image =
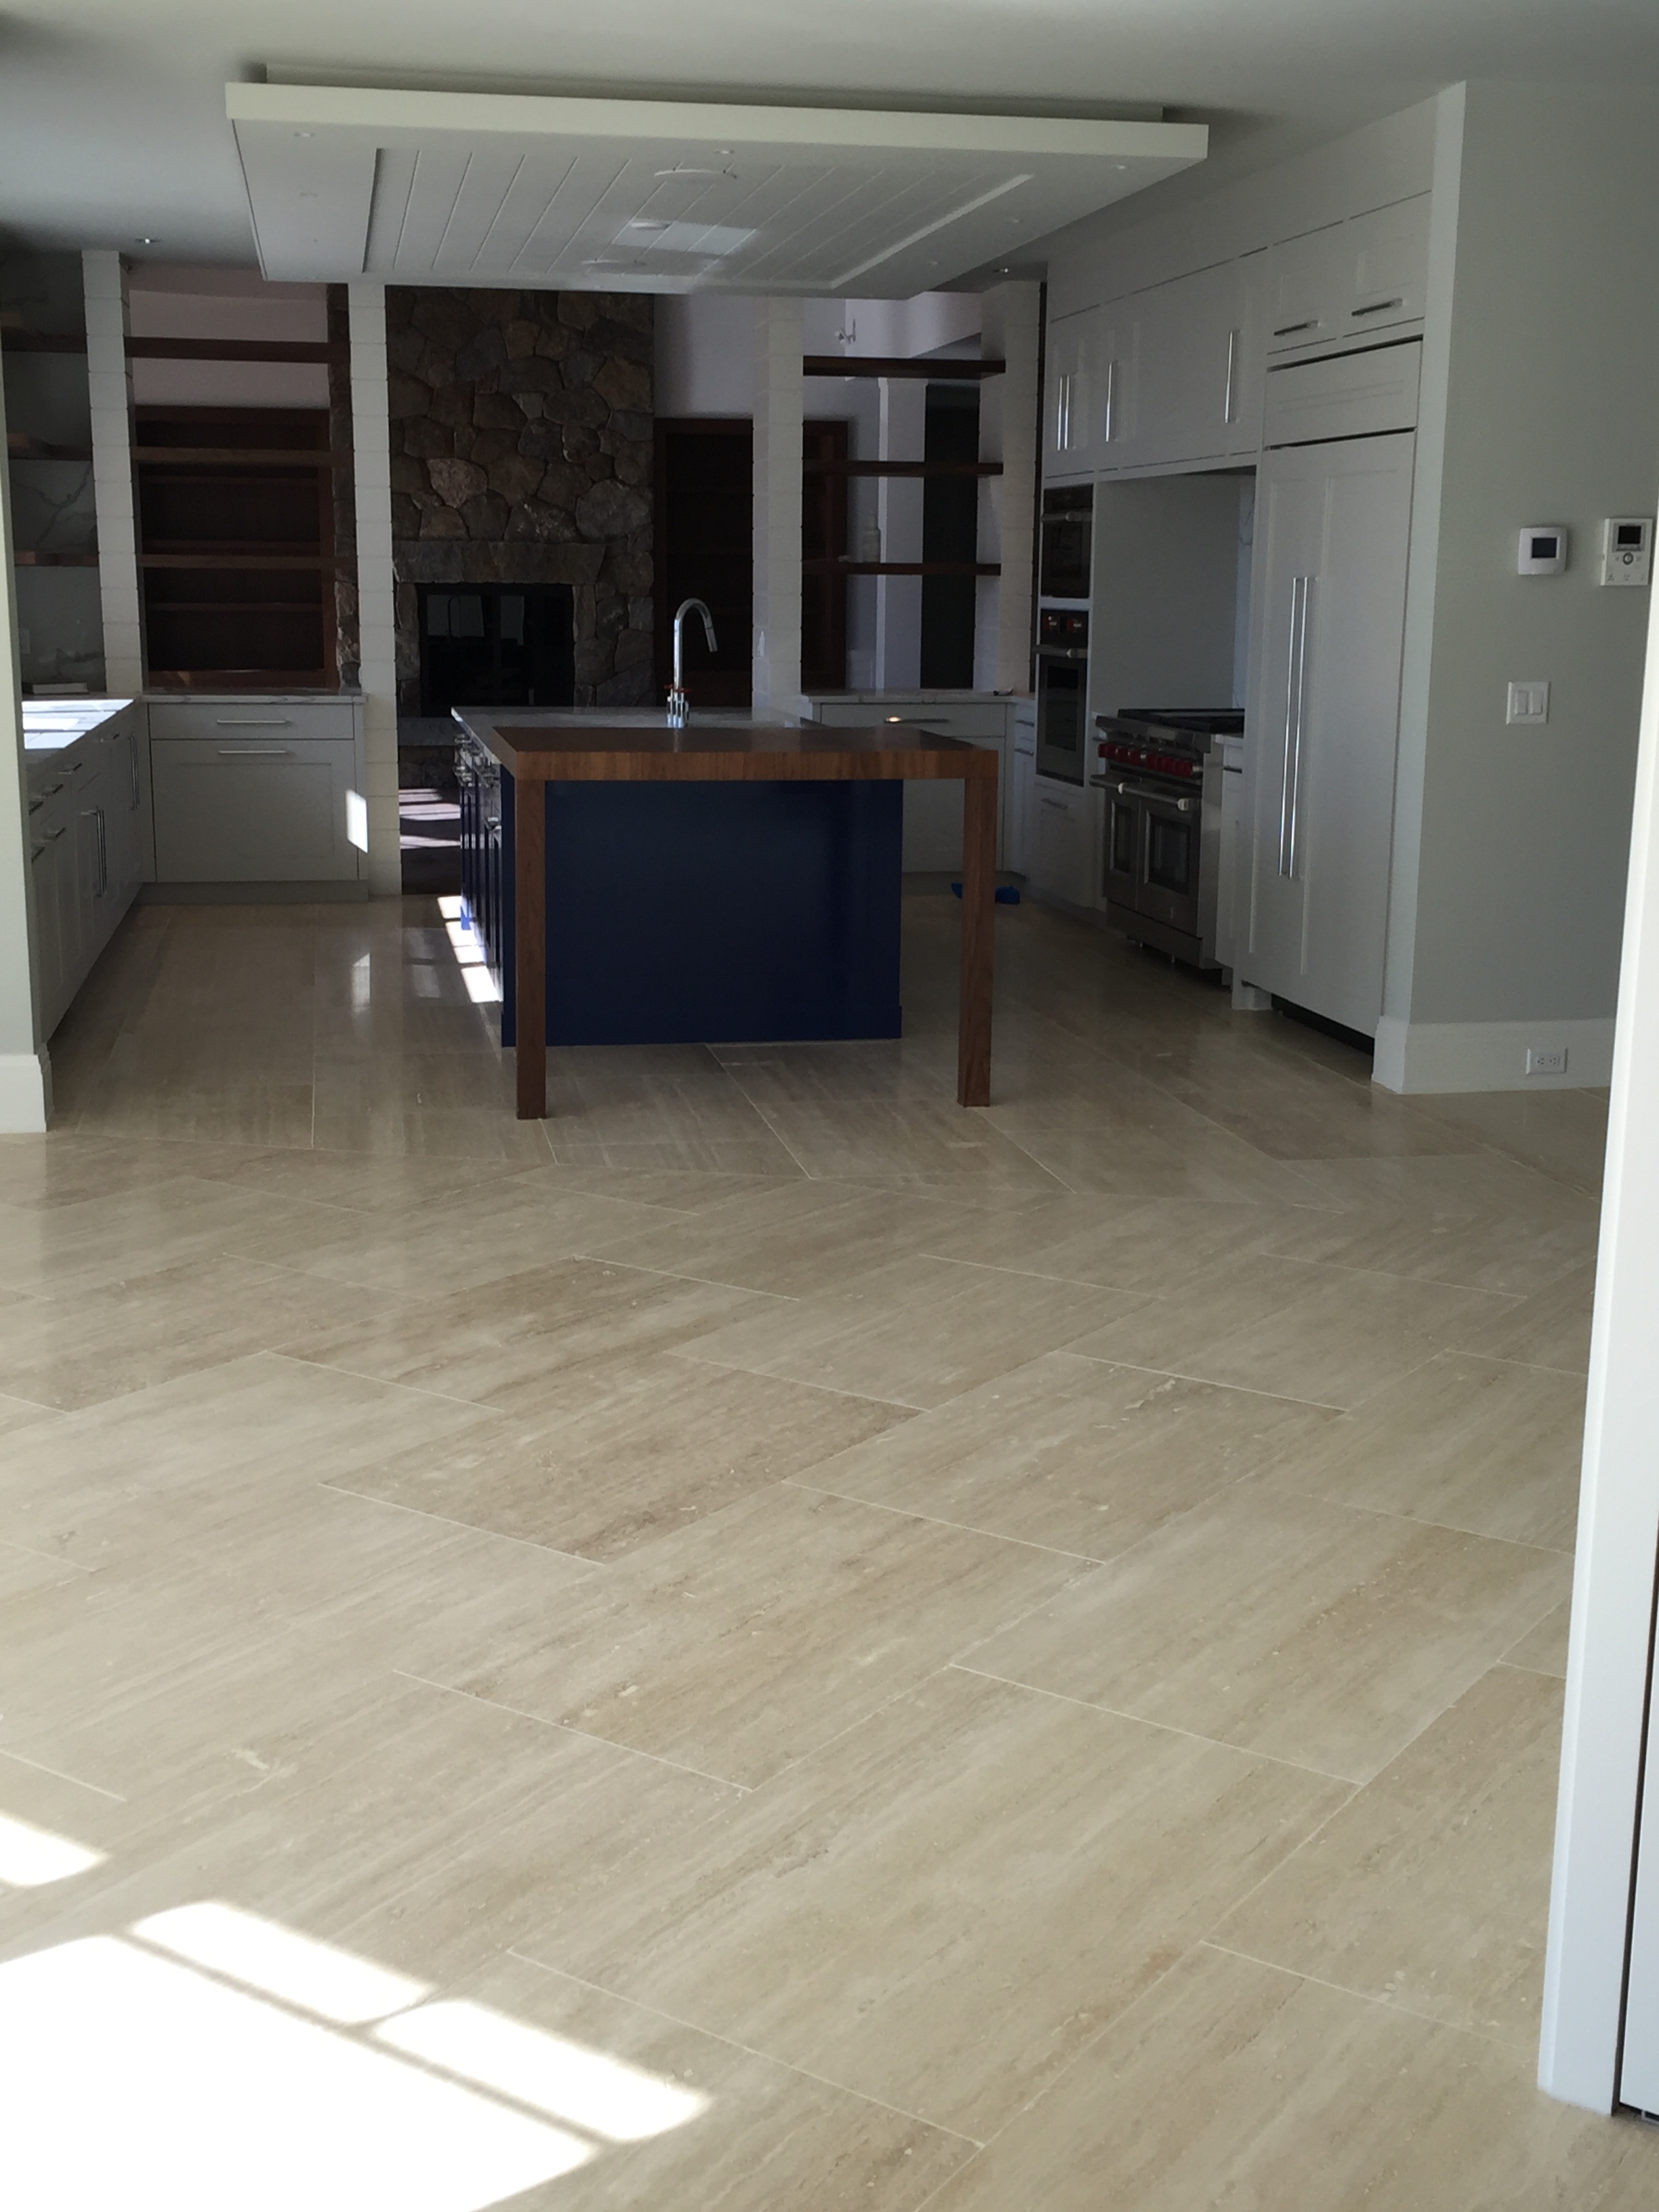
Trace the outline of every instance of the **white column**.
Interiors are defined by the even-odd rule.
[[[1540,2087],[1565,2101],[1607,2112],[1614,2102],[1644,1722],[1647,1706],[1659,1528],[1659,1367],[1653,1352],[1659,1326],[1659,1156],[1651,1136],[1659,1121],[1659,601],[1650,615],[1619,999],[1589,1372],[1540,2068]]]
[[[140,583],[137,561],[131,437],[131,389],[126,348],[127,312],[121,258],[114,251],[87,250],[82,258],[93,469],[106,688],[112,695],[134,696],[143,690],[144,678]]]
[[[920,684],[923,579],[884,576],[878,579],[876,665],[878,689],[912,691]],[[885,460],[921,460],[925,453],[927,384],[921,379],[882,379],[879,384],[879,459]],[[878,510],[881,526],[883,562],[920,562],[922,554],[925,483],[921,478],[878,478]]]
[[[395,627],[389,452],[389,405],[384,287],[378,283],[354,283],[348,287],[366,796],[368,807],[369,887],[372,896],[400,896],[401,879],[398,810]]]
[[[21,712],[16,600],[9,470],[0,465],[0,574],[3,574],[3,605],[0,606],[0,1133],[37,1133],[46,1129],[51,1109],[50,1066],[37,1026],[34,938]],[[3,389],[0,386],[0,446],[3,446],[4,416]]]
[[[752,709],[757,714],[795,715],[801,712],[802,495],[803,343],[801,304],[798,299],[761,298],[755,302],[756,355],[753,430],[753,586]]]
[[[1032,573],[1035,550],[1036,467],[1040,398],[1038,372],[1040,288],[1033,283],[1014,282],[992,289],[982,296],[981,354],[1006,362],[1003,376],[987,379],[981,387],[980,459],[1002,464],[1002,476],[986,480],[981,491],[978,558],[1001,565],[1001,577],[979,579],[976,604],[975,684],[979,690],[1024,692],[1030,687]]]

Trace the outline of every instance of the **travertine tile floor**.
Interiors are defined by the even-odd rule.
[[[554,1053],[551,1121],[522,1124],[434,905],[138,912],[57,1040],[58,1127],[0,1145],[0,1816],[103,1855],[62,1879],[0,1890],[0,2045],[36,2063],[41,1990],[150,1990],[168,1952],[149,1917],[216,1899],[259,1919],[268,1945],[310,1939],[411,1979],[425,2001],[385,2027],[217,1952],[138,2037],[170,2087],[100,2134],[97,2039],[76,2014],[83,2117],[52,2204],[265,2203],[193,2156],[197,2010],[232,2045],[267,2014],[312,2055],[250,2067],[292,2203],[759,2212],[1182,2212],[1222,2202],[1323,2212],[1559,2206],[1647,2212],[1659,2199],[1659,2136],[1549,2104],[1532,2087],[1603,1101],[1586,1093],[1406,1103],[1375,1091],[1352,1051],[1030,906],[1000,914],[995,1104],[954,1108],[951,902],[908,902],[902,1043]],[[547,2086],[574,2045],[577,2075],[681,2094],[667,2121]],[[327,2121],[328,2081],[369,2082]]]

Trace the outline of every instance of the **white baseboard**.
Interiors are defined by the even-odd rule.
[[[0,1054],[0,1133],[42,1133],[47,1129],[52,1103],[50,1063],[44,1048],[35,1053]]]
[[[1455,1024],[1411,1024],[1384,1017],[1376,1032],[1373,1080],[1401,1093],[1451,1093],[1512,1090],[1554,1090],[1606,1085],[1611,1079],[1614,1024],[1613,1019]],[[1564,1073],[1526,1073],[1528,1051],[1564,1049],[1568,1060]]]

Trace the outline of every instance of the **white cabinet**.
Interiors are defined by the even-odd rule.
[[[1075,907],[1094,907],[1100,894],[1101,805],[1098,793],[1035,775],[1029,878],[1032,890]]]
[[[997,867],[1012,866],[1007,859],[1010,779],[1007,701],[1001,699],[931,699],[925,696],[888,692],[822,699],[814,702],[816,720],[832,726],[859,727],[900,715],[908,724],[995,751],[999,759]],[[958,781],[907,781],[903,788],[903,869],[914,872],[960,870],[963,863],[963,787]]]
[[[1238,264],[1230,261],[1137,295],[1139,333],[1134,457],[1141,465],[1223,456],[1230,450],[1241,392],[1243,321]]]
[[[1273,250],[1268,291],[1267,345],[1269,351],[1282,351],[1386,330],[1423,318],[1426,288],[1429,195],[1423,194],[1283,242]]]
[[[120,708],[87,726],[64,742],[60,718],[72,712],[25,702],[26,738],[33,737],[27,775],[29,852],[33,902],[34,945],[42,1035],[50,1037],[131,902],[143,872],[143,775],[137,709]]]
[[[1243,913],[1235,908],[1234,965],[1242,979],[1357,1031],[1374,1035],[1381,1008],[1414,442],[1410,433],[1275,452],[1265,457],[1258,483],[1244,785],[1251,849]]]
[[[355,787],[355,749],[349,744],[294,739],[285,743],[157,740],[152,736],[150,749],[155,823],[157,878],[163,883],[328,882],[356,878],[359,856],[348,835],[348,794]]]
[[[1103,404],[1104,328],[1102,310],[1094,307],[1056,320],[1049,327],[1047,342],[1047,387],[1044,409],[1044,475],[1057,481],[1091,474],[1100,459],[1101,426],[1097,418]]]
[[[1012,752],[1008,763],[1007,793],[1005,808],[1005,866],[1011,871],[1029,876],[1033,864],[1036,790],[1036,702],[1021,700],[1015,703],[1012,715]]]
[[[152,701],[148,710],[156,878],[163,884],[338,883],[362,880],[362,854],[351,839],[350,798],[363,792],[357,705],[350,699],[258,697]]]

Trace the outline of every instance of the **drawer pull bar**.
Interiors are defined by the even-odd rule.
[[[1351,310],[1351,315],[1354,317],[1363,317],[1393,309],[1397,309],[1403,306],[1403,297],[1395,296]]]
[[[1318,327],[1319,318],[1315,317],[1276,328],[1273,333],[1276,337],[1289,335]]]
[[[240,758],[286,757],[291,757],[292,748],[278,746],[221,746],[216,748],[219,757],[232,759]]]
[[[216,718],[216,727],[258,727],[281,728],[292,726],[292,718],[248,717],[245,718]]]

